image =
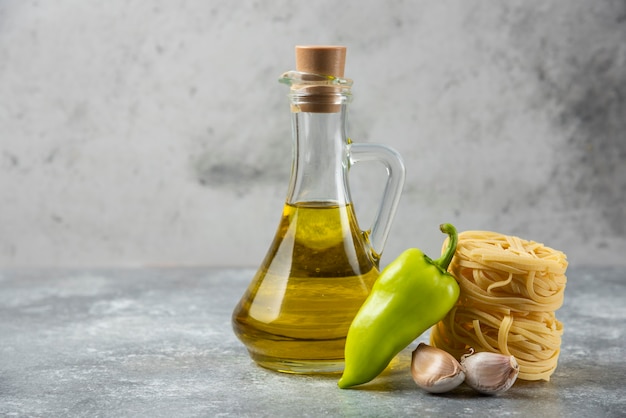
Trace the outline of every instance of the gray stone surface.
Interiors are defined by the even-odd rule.
[[[37,270],[0,270],[0,416],[62,416],[117,417],[128,416],[314,416],[557,416],[608,417],[626,415],[624,380],[626,373],[626,268],[570,268],[564,306],[556,314],[566,325],[559,366],[550,382],[517,382],[512,389],[498,397],[477,396],[465,386],[445,396],[426,395],[413,384],[408,369],[408,348],[389,371],[361,389],[341,390],[336,387],[336,377],[295,376],[275,373],[256,366],[231,331],[230,314],[253,274],[253,270],[184,268],[163,269]]]

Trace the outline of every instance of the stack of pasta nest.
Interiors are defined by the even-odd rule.
[[[563,330],[563,324],[556,319],[555,312],[563,304],[567,263],[565,254],[538,243],[497,233],[484,231],[468,231],[460,233],[456,253],[449,267],[449,272],[456,277],[461,289],[460,297],[456,305],[443,320],[432,328],[430,337],[432,345],[447,351],[458,358],[470,350],[496,352],[514,356],[520,367],[519,379],[530,380],[549,380],[557,365]]]

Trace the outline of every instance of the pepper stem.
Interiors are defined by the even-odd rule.
[[[432,262],[437,265],[442,269],[446,271],[455,253],[457,245],[458,240],[458,236],[456,228],[452,224],[446,223],[440,225],[440,230],[444,233],[448,234],[449,238],[448,244],[442,256],[438,259]]]

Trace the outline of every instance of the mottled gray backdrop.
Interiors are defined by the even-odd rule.
[[[626,264],[626,0],[524,1],[283,1],[48,1],[0,0],[0,265],[177,265],[184,264],[258,266],[273,236],[282,207],[289,176],[291,147],[290,118],[285,86],[276,83],[279,74],[294,67],[293,47],[297,44],[343,44],[349,48],[346,75],[354,80],[349,132],[356,142],[382,142],[395,148],[404,156],[408,178],[382,263],[386,263],[409,245],[437,255],[443,238],[437,224],[452,221],[459,230],[487,229],[535,240],[568,253],[571,264]],[[372,164],[354,168],[352,191],[363,228],[368,226],[379,198],[383,169]]]

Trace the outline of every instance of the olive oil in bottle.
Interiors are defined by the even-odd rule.
[[[247,347],[253,359],[263,366],[287,372],[335,372],[343,370],[344,344],[349,326],[378,276],[378,270],[355,219],[352,205],[339,205],[328,203],[308,203],[295,205],[286,204],[276,236],[263,263],[233,315],[233,325],[236,333]]]
[[[290,86],[289,94],[293,136],[292,171],[285,205],[275,237],[262,264],[233,312],[232,323],[235,334],[243,342],[251,356],[259,365],[278,371],[294,373],[324,373],[341,372],[344,367],[345,340],[351,323],[378,277],[378,263],[399,199],[404,179],[404,166],[398,154],[390,148],[377,144],[356,144],[349,140],[345,130],[346,108],[351,96],[351,80],[343,78],[346,48],[333,46],[296,46],[296,71],[285,72],[279,81]],[[387,181],[380,205],[369,229],[363,231],[356,221],[348,183],[348,173],[351,166],[365,160],[381,162],[386,168]]]

